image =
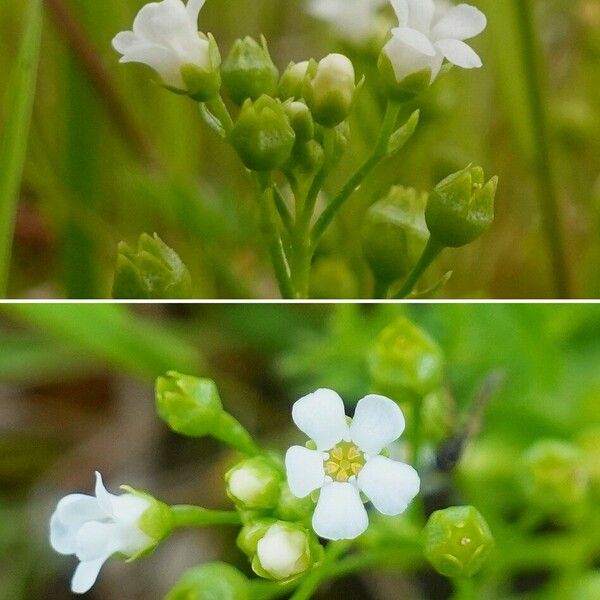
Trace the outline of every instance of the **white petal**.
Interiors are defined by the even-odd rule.
[[[157,45],[145,44],[138,44],[128,49],[127,53],[121,58],[120,62],[125,63],[133,62],[145,64],[154,69],[159,75],[165,84],[178,89],[184,89],[185,85],[180,71],[182,64],[180,59],[176,52],[169,48]]]
[[[318,451],[299,446],[294,446],[289,448],[286,454],[285,461],[288,483],[290,490],[296,497],[303,498],[323,485],[325,479],[323,454]]]
[[[394,35],[386,45],[384,49],[392,64],[397,81],[401,82],[407,77],[421,71],[431,71],[431,83],[435,79],[441,67],[443,60],[443,56],[439,51],[432,56],[422,53],[403,41],[402,39]]]
[[[82,594],[88,591],[92,587],[96,580],[102,566],[108,557],[90,562],[83,562],[79,564],[73,576],[71,584],[71,588],[74,593]]]
[[[91,521],[84,524],[77,533],[77,537],[76,541],[77,549],[76,553],[78,558],[83,562],[92,562],[97,560],[102,557],[107,557],[119,550],[116,543],[119,526],[113,522],[105,523],[95,521]]]
[[[130,493],[126,493],[112,498],[114,519],[120,523],[119,524],[137,528],[138,522],[143,513],[150,507],[150,502],[143,498]]]
[[[292,418],[297,427],[316,443],[318,450],[329,450],[342,440],[348,437],[348,426],[346,420],[344,405],[340,396],[332,390],[326,389],[320,389],[303,397],[294,403],[292,410]]]
[[[400,27],[392,29],[393,38],[401,41],[423,55],[430,56],[434,56],[436,53],[435,49],[428,37],[416,29],[407,27]]]
[[[448,39],[465,40],[479,35],[487,27],[487,20],[485,14],[473,6],[465,4],[461,4],[450,8],[447,12],[434,27],[432,31],[432,40]]]
[[[438,40],[435,45],[445,57],[449,61],[455,65],[465,69],[478,68],[482,67],[482,61],[475,51],[469,46],[461,41],[452,39]]]
[[[369,455],[376,455],[400,436],[404,430],[405,420],[401,410],[397,404],[388,398],[377,395],[367,395],[358,402],[353,420],[349,430],[353,442],[364,452]]]
[[[50,543],[54,550],[62,554],[74,554],[76,550],[76,533],[85,522],[105,517],[105,513],[101,509],[95,497],[81,494],[71,494],[60,500],[50,520]]]
[[[408,25],[409,13],[409,8],[407,0],[391,0],[391,4],[398,19],[400,26],[405,27]]]
[[[206,0],[188,0],[186,8],[188,15],[192,22],[197,23],[200,11],[205,4]]]
[[[191,36],[197,36],[197,25],[192,22],[184,4],[179,0],[163,0],[162,2],[146,4],[139,12],[134,20],[133,31],[137,36],[150,43],[167,44],[176,47]]]
[[[360,489],[369,499],[378,511],[387,515],[397,515],[403,512],[418,493],[420,488],[420,479],[414,468],[409,465],[381,456],[375,456],[369,460],[359,473],[357,477],[357,482]]]
[[[112,45],[115,50],[121,54],[125,54],[130,47],[136,43],[137,39],[136,35],[131,31],[122,31],[115,36],[112,41]]]
[[[433,0],[407,0],[409,14],[407,25],[420,31],[426,34],[429,34],[435,9],[435,5]]]
[[[106,515],[112,517],[114,512],[113,504],[113,500],[114,496],[107,491],[103,483],[101,474],[97,471],[95,473],[96,477],[95,494],[96,498],[101,509]]]
[[[360,497],[358,489],[351,483],[332,482],[325,485],[321,490],[319,499],[312,520],[313,529],[318,536],[329,540],[354,539],[363,533],[368,528],[368,516]]]

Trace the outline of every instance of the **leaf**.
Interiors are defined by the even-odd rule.
[[[388,144],[387,153],[389,157],[399,151],[410,139],[414,133],[419,122],[420,116],[420,110],[416,110],[412,114],[403,126],[402,126],[393,133]]]
[[[30,0],[26,18],[25,31],[14,69],[7,87],[8,92],[6,118],[4,134],[0,146],[0,297],[6,297],[6,292],[18,199],[26,155],[36,84],[42,26],[42,0]]]

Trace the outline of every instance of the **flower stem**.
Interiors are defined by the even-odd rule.
[[[174,526],[175,528],[194,527],[199,527],[224,524],[231,525],[240,525],[241,521],[239,513],[235,511],[225,511],[211,510],[191,505],[177,505],[171,507]]]
[[[430,238],[417,264],[405,282],[401,289],[394,297],[396,299],[405,299],[412,293],[416,285],[422,276],[431,264],[434,261],[444,248],[444,247],[431,238]]]
[[[475,585],[473,579],[469,578],[458,578],[453,580],[455,591],[453,598],[453,600],[476,600],[476,594]]]
[[[389,292],[390,283],[388,282],[377,279],[376,278],[374,287],[373,296],[374,299],[387,299]]]
[[[400,112],[401,104],[390,101],[387,106],[385,115],[380,132],[379,137],[372,155],[368,158],[362,166],[350,179],[333,199],[318,219],[312,233],[312,238],[313,246],[317,245],[320,239],[334,218],[348,198],[360,187],[364,180],[386,155],[390,138],[392,135]]]
[[[551,157],[549,129],[542,82],[541,52],[536,36],[532,8],[530,0],[513,0],[518,19],[522,46],[522,55],[528,99],[532,116],[531,125],[535,143],[534,167],[536,171],[539,201],[542,214],[544,229],[551,258],[557,294],[562,298],[567,298],[571,295],[568,265],[565,248],[563,226],[558,192]]]
[[[223,442],[241,452],[250,456],[255,456],[262,453],[261,449],[256,443],[248,431],[231,415],[224,411],[221,414],[216,426],[212,433],[213,437]]]

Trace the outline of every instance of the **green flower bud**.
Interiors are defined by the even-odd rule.
[[[425,396],[421,405],[421,418],[423,435],[427,439],[437,444],[452,437],[456,433],[457,419],[456,408],[452,397],[444,387]]]
[[[314,63],[309,65],[309,77],[305,80],[304,91],[304,96],[316,122],[330,129],[346,120],[350,113],[358,87],[355,81],[355,71],[352,63],[346,56],[339,54],[331,54],[324,58],[316,65]]]
[[[187,93],[191,98],[198,102],[205,102],[214,98],[218,95],[221,85],[221,77],[219,69],[221,62],[221,58],[218,46],[214,38],[211,34],[206,35],[199,33],[201,37],[209,42],[208,61],[208,68],[202,68],[195,64],[189,64],[182,66],[180,72],[186,87]],[[169,88],[179,94],[180,91],[172,88]]]
[[[278,521],[265,530],[264,535],[256,542],[256,553],[252,561],[252,568],[257,575],[264,578],[282,581],[290,580],[312,568],[318,562],[322,561],[323,550],[314,533],[298,524]]]
[[[300,101],[290,101],[283,104],[291,125],[296,135],[296,142],[301,143],[306,142],[313,139],[315,134],[315,128],[313,119],[310,111],[305,103]]]
[[[409,74],[400,81],[398,81],[394,68],[387,52],[383,51],[379,54],[378,65],[382,86],[387,97],[391,100],[404,103],[414,99],[430,87],[432,72],[430,68],[424,68]]]
[[[283,73],[279,82],[278,93],[279,98],[284,101],[290,99],[301,99],[303,96],[303,90],[309,67],[309,61],[304,61],[299,63],[290,63]]]
[[[275,512],[278,518],[285,521],[302,522],[306,522],[307,527],[310,523],[310,520],[314,511],[315,505],[310,496],[301,499],[293,495],[290,490],[287,482],[282,482],[280,490],[280,494],[278,503],[275,509]]]
[[[386,198],[373,204],[367,212],[363,227],[362,238],[363,253],[377,280],[388,284],[407,275],[417,263],[429,238],[424,216],[427,196],[411,189],[395,185]]]
[[[249,99],[245,101],[238,119],[230,135],[230,140],[247,168],[256,171],[270,171],[282,167],[290,158],[295,141],[295,135],[283,106],[279,100],[264,95],[254,102]]]
[[[576,509],[581,507],[585,500],[589,489],[589,478],[584,466],[583,456],[577,447],[569,443],[551,440],[541,440],[533,445],[523,456],[519,477],[525,497],[532,505],[544,514],[563,518],[575,515]]]
[[[275,95],[278,85],[279,73],[271,58],[265,37],[261,35],[261,45],[250,37],[236,40],[229,54],[222,67],[223,83],[230,97],[237,105],[241,105],[248,98],[255,100],[264,94],[270,96]]]
[[[315,140],[309,140],[308,142],[295,145],[292,158],[293,162],[293,168],[305,173],[313,173],[319,169],[323,165],[324,159],[324,152],[322,146]]]
[[[435,570],[446,577],[457,578],[471,577],[481,569],[488,557],[494,545],[493,536],[486,521],[476,508],[472,506],[456,506],[434,512],[430,517],[424,529],[424,554]]]
[[[242,527],[237,537],[236,542],[239,549],[251,559],[256,555],[258,541],[263,537],[271,526],[277,522],[277,520],[272,518],[265,518],[251,521]]]
[[[357,297],[359,292],[356,277],[345,260],[337,257],[325,257],[317,260],[311,273],[310,278],[310,296],[314,299],[352,299]]]
[[[280,486],[282,479],[282,474],[272,463],[262,456],[258,456],[242,461],[226,473],[225,478],[227,489],[227,494],[237,507],[243,510],[266,510],[274,508],[279,500]]]
[[[166,597],[165,600],[250,600],[251,596],[250,589],[250,583],[246,576],[229,564],[221,562],[211,562],[187,571]]]
[[[131,556],[127,561],[132,561],[147,555],[153,551],[162,541],[172,533],[174,525],[171,507],[155,498],[148,493],[134,489],[130,486],[124,485],[120,488],[127,493],[142,499],[148,503],[148,507],[141,515],[137,523],[138,528],[147,536],[152,540],[151,545],[136,554]]]
[[[484,171],[479,167],[468,167],[463,170],[451,175],[438,184],[430,195],[426,210],[426,221],[432,238],[445,247],[461,247],[473,241],[489,229],[494,219],[494,203],[498,180],[496,176],[485,184]]]
[[[112,295],[116,299],[182,299],[191,297],[191,280],[188,270],[175,251],[165,244],[156,234],[152,237],[144,233],[139,238],[137,250],[133,250],[125,242],[121,242],[118,246],[117,264],[114,277]]]
[[[379,392],[398,400],[406,398],[422,398],[431,392],[436,390],[442,385],[444,366],[443,354],[439,346],[421,329],[403,316],[391,324],[380,333],[368,357],[368,365],[372,379]]]
[[[212,434],[218,426],[223,410],[222,405],[216,385],[212,380],[183,375],[171,370],[166,376],[157,378],[155,387],[156,405],[158,414],[169,426],[172,430],[187,436],[200,437]]]

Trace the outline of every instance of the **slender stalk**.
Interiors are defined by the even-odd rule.
[[[389,292],[390,283],[381,280],[376,278],[374,287],[373,296],[374,299],[387,299]]]
[[[291,299],[295,297],[295,292],[292,285],[290,272],[282,241],[278,232],[277,221],[277,213],[275,208],[273,194],[274,194],[272,176],[263,174],[257,176],[257,180],[260,192],[260,203],[261,225],[275,274],[281,294],[284,299]]]
[[[455,589],[453,600],[476,600],[477,597],[474,580],[470,578],[458,578],[453,580],[453,584]]]
[[[430,238],[416,266],[408,277],[400,291],[393,297],[396,299],[405,299],[412,293],[416,285],[427,269],[444,248],[439,244]]]
[[[216,427],[213,432],[213,436],[221,441],[243,453],[251,456],[255,456],[262,453],[261,448],[256,443],[248,431],[229,413],[223,412],[220,417]]]
[[[26,22],[26,28],[12,76],[8,86],[8,106],[7,119],[0,149],[0,297],[6,297],[15,222],[22,176],[26,157],[36,86],[42,25],[42,9],[41,0],[33,0],[29,5]]]
[[[174,527],[178,528],[191,527],[201,527],[215,525],[240,525],[241,521],[239,513],[234,511],[225,511],[211,510],[200,507],[189,505],[177,505],[171,507],[173,519]]]
[[[282,194],[277,185],[275,185],[273,189],[273,193],[275,205],[280,217],[282,222],[286,229],[289,233],[293,233],[294,228],[294,224],[292,216],[286,204]]]
[[[401,106],[399,103],[389,102],[387,106],[385,115],[377,142],[372,154],[344,186],[341,190],[333,199],[318,219],[312,233],[312,240],[313,246],[316,246],[335,216],[347,200],[355,191],[359,189],[364,180],[386,155],[389,142],[394,130]]]
[[[551,259],[557,294],[562,298],[569,298],[571,294],[571,284],[565,246],[561,209],[552,161],[548,120],[542,80],[542,63],[541,50],[536,36],[533,12],[531,0],[513,0],[518,19],[519,30],[521,38],[523,66],[526,72],[527,93],[532,117],[531,127],[535,140],[537,153],[533,158],[537,181],[538,195],[543,221],[543,225]]]

